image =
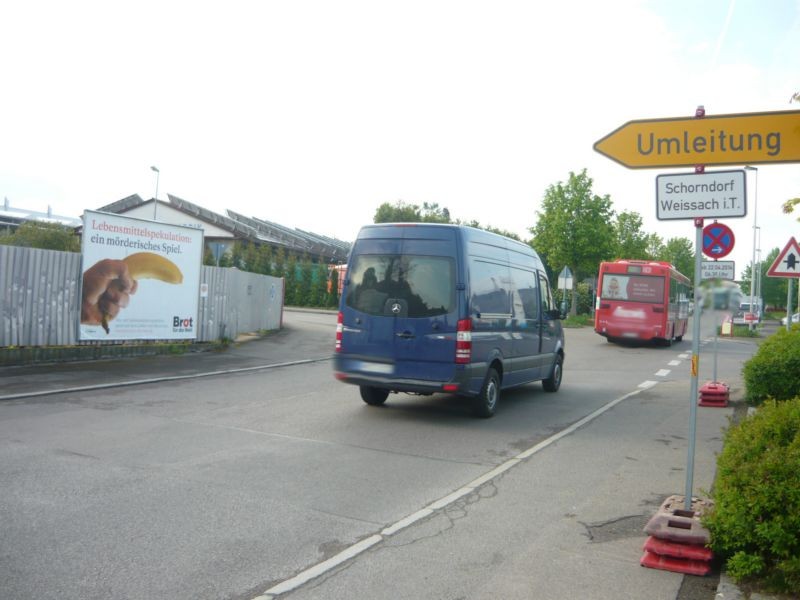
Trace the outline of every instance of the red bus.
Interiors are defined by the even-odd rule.
[[[681,341],[686,332],[688,319],[690,282],[689,278],[679,272],[669,262],[633,260],[624,260],[600,263],[595,318],[595,331],[610,341],[630,340],[651,341],[663,345],[671,345],[672,341]]]

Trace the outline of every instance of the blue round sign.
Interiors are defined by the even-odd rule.
[[[728,255],[734,247],[735,239],[733,232],[729,227],[721,223],[715,222],[703,228],[703,236],[702,253],[709,257],[717,259]]]

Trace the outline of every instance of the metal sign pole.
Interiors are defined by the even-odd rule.
[[[703,239],[703,218],[694,218],[696,232],[695,249],[694,297],[695,307],[692,329],[692,351],[690,397],[689,440],[687,463],[685,497],[685,510],[690,511],[692,507],[692,497],[697,415],[698,391],[698,379],[700,336],[700,316],[702,312],[702,304],[700,290],[702,261],[701,254]]]
[[[712,381],[716,383],[718,382],[717,375],[718,351],[718,330],[719,328],[716,313],[714,313],[714,354],[713,373],[713,377]]]
[[[792,309],[793,283],[793,279],[789,278],[788,286],[787,301],[787,314],[786,331],[790,331],[792,326],[792,317],[793,313]]]

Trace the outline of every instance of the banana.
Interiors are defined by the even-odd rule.
[[[178,284],[183,282],[183,276],[179,268],[170,260],[158,254],[147,252],[140,252],[130,255],[122,260],[127,264],[131,278],[138,280],[147,278],[160,280],[172,284]]]

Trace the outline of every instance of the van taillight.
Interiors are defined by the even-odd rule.
[[[457,322],[456,347],[455,364],[469,364],[471,361],[472,344],[471,333],[472,324],[471,319],[462,319]]]
[[[336,330],[335,343],[335,352],[340,352],[342,349],[343,318],[342,311],[338,313]]]

